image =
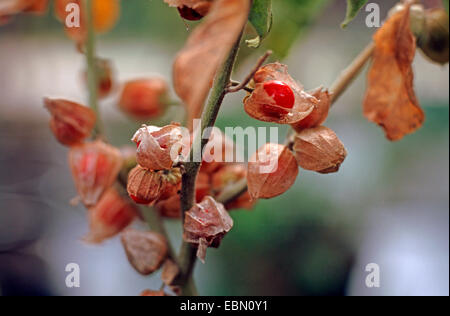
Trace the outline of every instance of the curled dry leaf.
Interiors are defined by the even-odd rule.
[[[129,261],[136,271],[143,275],[148,275],[159,269],[167,256],[168,252],[167,242],[163,235],[153,232],[146,232],[133,229],[127,229],[121,233],[121,241]]]
[[[167,186],[172,185],[177,186],[181,181],[181,173],[178,167],[168,171],[150,171],[138,165],[130,171],[128,178],[127,189],[129,195],[137,204],[154,204],[167,189]]]
[[[298,83],[289,75],[287,66],[279,63],[272,63],[265,66],[258,70],[254,77],[255,90],[244,100],[244,108],[248,115],[260,121],[271,122],[282,124],[295,124],[301,121],[310,115],[314,108],[319,105],[319,101],[313,96],[303,90],[303,86]],[[281,104],[279,99],[283,100],[285,98],[277,98],[276,91],[269,93],[266,85],[276,82],[287,86],[291,91],[288,91],[293,94],[293,98],[290,104]],[[285,95],[286,91],[280,91],[281,96]]]
[[[186,213],[185,217],[183,238],[186,242],[198,245],[197,256],[203,263],[206,256],[206,249],[209,247],[219,248],[222,239],[231,229],[233,225],[233,221],[222,204],[218,203],[211,197],[207,195],[202,202],[197,204],[190,210]]]
[[[271,143],[267,143],[256,152],[251,158],[248,164],[248,172],[247,176],[248,186],[248,190],[252,199],[262,198],[267,199],[278,196],[286,192],[294,183],[298,175],[298,168],[297,163],[293,154],[288,147],[282,145]]]
[[[98,203],[94,207],[90,208],[88,214],[89,220],[90,232],[82,239],[89,243],[99,243],[118,234],[132,222],[136,218],[138,213],[134,206],[132,205],[113,188],[110,188],[102,197]]]
[[[137,145],[136,161],[144,168],[151,170],[168,170],[177,162],[183,149],[183,138],[182,131],[179,125],[169,125],[161,128],[153,126],[144,126],[137,131],[131,140]]]
[[[142,120],[146,120],[159,117],[163,112],[165,106],[168,90],[168,86],[165,80],[154,76],[153,78],[139,79],[128,81],[124,84],[119,103],[120,109],[137,119]]]
[[[368,88],[364,102],[364,114],[371,121],[381,126],[384,130],[388,139],[393,141],[398,140],[415,131],[422,126],[424,119],[424,113],[420,107],[413,88],[413,71],[411,65],[415,55],[416,43],[410,28],[410,14],[409,5],[403,10],[398,12],[389,18],[380,30],[374,35],[375,47],[371,68],[368,75]]]
[[[81,144],[91,133],[94,127],[96,120],[95,112],[89,108],[67,100],[59,99],[44,98],[44,104],[52,116],[50,123],[50,127],[54,135],[59,142],[65,145],[70,146]]]
[[[122,165],[122,157],[119,150],[99,140],[72,147],[69,153],[69,163],[78,193],[81,199],[86,206],[92,206],[96,204],[102,195],[115,181]]]
[[[328,115],[331,104],[331,95],[328,90],[324,90],[320,87],[310,92],[307,92],[318,100],[318,104],[314,104],[314,110],[305,118],[299,122],[291,126],[298,132],[304,129],[319,126],[324,123]]]
[[[297,134],[295,137],[293,148],[298,163],[303,169],[315,171],[326,174],[329,173],[337,172],[347,155],[347,153],[342,143],[332,129],[322,126],[314,128],[306,129]]]
[[[197,27],[190,36],[185,46],[176,58],[173,69],[175,90],[178,95],[185,103],[188,108],[188,124],[192,127],[192,120],[199,117],[216,73],[235,43],[239,40],[240,35],[246,23],[250,9],[251,0],[215,0],[209,13],[202,24]]]
[[[164,264],[162,270],[161,278],[164,283],[168,286],[172,286],[174,281],[179,274],[180,270],[178,266],[173,260],[169,259],[167,259]]]

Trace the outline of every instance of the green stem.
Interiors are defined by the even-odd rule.
[[[229,85],[233,68],[235,63],[241,39],[241,35],[233,47],[227,59],[219,71],[214,83],[209,100],[204,109],[201,119],[201,127],[194,139],[190,154],[190,161],[185,163],[185,171],[182,178],[181,203],[182,215],[182,223],[184,223],[185,213],[191,209],[196,204],[195,195],[195,183],[202,163],[194,160],[194,148],[200,148],[201,153],[209,140],[204,133],[206,129],[214,126]],[[192,274],[196,261],[197,246],[184,242],[181,247],[178,263],[181,271],[181,281],[182,293],[187,296],[192,295],[190,291],[190,285],[192,281]]]
[[[92,0],[84,0],[85,12],[87,12],[86,20],[87,26],[87,36],[86,43],[85,52],[87,67],[87,73],[89,96],[89,105],[92,109],[97,115],[96,125],[95,125],[93,133],[93,138],[98,137],[102,135],[102,126],[101,119],[99,114],[98,101],[98,81],[96,68],[95,45],[95,34],[93,26]]]

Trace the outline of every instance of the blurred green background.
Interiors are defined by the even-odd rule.
[[[427,116],[425,125],[416,133],[397,143],[388,142],[379,128],[366,121],[361,112],[366,80],[362,74],[334,107],[326,125],[334,130],[345,144],[349,154],[339,173],[326,176],[301,170],[296,185],[282,197],[260,202],[253,211],[238,211],[231,213],[236,223],[219,250],[209,250],[206,265],[198,264],[195,275],[202,295],[448,295],[449,177],[449,67],[431,64],[418,53],[414,64],[416,92]],[[88,247],[78,240],[87,230],[84,208],[69,206],[68,201],[76,195],[66,161],[66,149],[55,142],[47,126],[49,118],[41,102],[43,96],[59,96],[86,103],[87,97],[81,75],[85,62],[50,11],[46,17],[20,16],[0,30],[0,295],[20,294],[93,295],[136,295],[146,288],[160,288],[159,276],[141,277],[129,265],[117,237],[100,247]],[[242,49],[235,78],[242,78],[267,48],[275,50],[275,57],[289,65],[290,73],[308,89],[323,85],[327,87],[370,40],[375,29],[366,28],[364,11],[344,30],[339,28],[345,13],[345,1],[274,0],[274,24],[272,32],[259,50]],[[158,0],[123,0],[121,19],[114,30],[98,37],[98,55],[112,59],[119,82],[138,77],[159,74],[170,80],[173,58],[184,43],[195,23],[189,23],[189,31],[175,10]],[[117,110],[117,93],[101,102],[101,111],[107,126],[107,136],[116,145],[127,144],[138,125]],[[227,96],[217,126],[273,126],[250,119],[242,108],[242,95]],[[79,263],[81,270],[81,288],[72,290],[65,286],[65,265],[71,262]],[[377,290],[365,287],[366,265],[373,262],[381,266],[382,284]],[[166,223],[177,246],[181,239],[180,223],[176,221]],[[396,2],[378,0],[383,18]],[[170,122],[180,111],[172,107],[158,123]],[[280,143],[287,129],[280,128]],[[249,28],[246,37],[251,38],[254,32]]]

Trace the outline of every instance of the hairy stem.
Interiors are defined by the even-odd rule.
[[[219,71],[214,83],[209,100],[204,109],[201,119],[201,126],[195,138],[191,149],[189,162],[185,163],[185,171],[182,178],[181,203],[182,217],[182,224],[184,224],[185,213],[191,209],[196,204],[195,195],[195,183],[201,166],[201,162],[194,161],[194,148],[200,148],[202,152],[209,139],[209,135],[204,135],[206,129],[214,126],[229,85],[233,68],[239,48],[241,35],[233,47],[227,59]],[[195,245],[183,242],[178,260],[181,271],[181,278],[180,283],[183,295],[191,295],[189,287],[192,281],[192,273],[195,265],[197,248]]]
[[[87,75],[89,95],[89,105],[92,109],[97,115],[96,124],[93,131],[93,137],[97,137],[102,136],[102,126],[101,119],[99,114],[98,101],[98,81],[96,68],[95,45],[95,33],[93,27],[93,19],[92,4],[92,0],[84,0],[85,11],[87,12],[87,38],[86,43],[85,52],[87,67]]]

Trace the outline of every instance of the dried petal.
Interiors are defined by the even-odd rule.
[[[384,130],[388,139],[393,141],[398,140],[415,131],[423,125],[424,115],[413,90],[413,73],[411,65],[415,55],[416,43],[410,28],[410,14],[409,5],[403,10],[398,12],[389,18],[383,26],[374,36],[375,46],[372,65],[368,75],[368,88],[364,103],[364,114],[371,121],[381,126]]]
[[[178,266],[173,260],[169,259],[167,259],[163,266],[161,277],[162,281],[168,286],[174,285],[173,284],[173,282],[179,274],[180,270]]]
[[[127,190],[131,198],[138,204],[154,204],[159,199],[169,183],[176,185],[181,181],[181,174],[178,168],[168,172],[160,171],[150,171],[138,165],[130,171],[128,178]]]
[[[211,197],[207,195],[201,203],[195,205],[192,209],[187,212],[185,217],[183,238],[186,242],[198,245],[197,255],[202,262],[204,262],[207,247],[219,247],[222,239],[226,233],[230,231],[233,225],[233,221],[222,204],[218,203]]]
[[[155,77],[153,78],[132,80],[125,83],[124,86],[119,103],[120,108],[126,113],[140,120],[146,120],[156,118],[161,115],[165,107],[165,99],[167,96],[168,87],[166,81],[161,78]]]
[[[215,0],[209,13],[202,24],[198,26],[190,36],[184,48],[179,54],[174,64],[174,84],[175,90],[178,95],[185,103],[188,108],[188,112],[189,116],[188,121],[192,128],[193,119],[200,117],[204,102],[208,94],[217,71],[238,39],[247,20],[250,8],[251,0]]]
[[[85,236],[83,240],[89,243],[99,243],[118,234],[132,222],[137,216],[137,210],[124,198],[114,188],[110,188],[102,197],[96,205],[90,209],[88,214],[89,218],[90,232]]]
[[[183,137],[181,128],[177,125],[170,125],[160,128],[153,126],[147,126],[143,125],[135,134],[131,140],[138,145],[136,157],[138,163],[143,167],[150,170],[165,170],[170,169],[179,160],[183,147]]]
[[[56,99],[44,98],[45,107],[48,109],[52,116],[50,123],[50,127],[54,135],[60,143],[69,146],[71,146],[82,143],[91,133],[94,127],[96,120],[96,114],[89,108],[73,102],[61,99]]]
[[[307,92],[320,102],[314,106],[314,110],[305,118],[299,122],[291,126],[298,132],[304,129],[319,126],[324,123],[328,115],[331,104],[331,95],[328,90],[324,90],[320,87],[310,92]]]
[[[72,147],[69,153],[69,163],[78,193],[85,205],[90,206],[95,205],[102,195],[115,181],[122,165],[122,158],[119,150],[101,141],[94,141],[78,146]]]
[[[168,253],[167,242],[163,235],[153,232],[145,232],[132,229],[127,229],[121,233],[121,241],[129,261],[136,271],[143,275],[148,275],[159,269],[166,258]]]
[[[315,107],[319,105],[319,101],[313,96],[303,90],[303,86],[295,81],[288,73],[287,66],[279,63],[267,64],[259,70],[254,77],[255,88],[251,95],[244,100],[244,108],[248,115],[258,120],[283,124],[295,124],[309,116]],[[275,99],[268,94],[265,88],[265,83],[273,81],[279,81],[289,86],[294,94],[295,98],[295,102],[292,108],[287,108],[279,105]]]
[[[249,193],[252,199],[264,198],[265,199],[276,197],[286,192],[294,183],[298,175],[298,167],[294,156],[287,146],[271,143],[267,143],[262,147],[252,156],[248,165],[248,172],[247,176]]]
[[[337,172],[345,159],[347,154],[343,144],[332,130],[323,126],[304,130],[297,134],[295,138],[293,149],[296,155],[297,162],[303,169],[315,171],[322,173],[330,173]]]

